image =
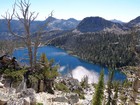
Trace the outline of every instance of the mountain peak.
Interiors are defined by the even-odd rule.
[[[75,20],[77,19],[71,18],[67,19],[70,20]]]
[[[140,22],[140,16],[137,17],[129,22],[129,23],[133,23],[131,22],[136,23]]]
[[[50,16],[45,20],[48,21],[52,21],[57,20],[57,19],[51,16]]]
[[[116,23],[123,24],[125,22],[120,21],[122,20],[113,19],[109,21]]]
[[[132,27],[139,26],[140,24],[140,16],[137,17],[129,22],[128,21],[127,26],[131,28]]]
[[[110,28],[114,25],[112,24],[116,24],[112,22],[104,19],[105,18],[97,17],[88,17],[86,18],[85,18],[81,21],[77,27],[78,30],[82,32],[94,32],[101,31],[106,28]]]

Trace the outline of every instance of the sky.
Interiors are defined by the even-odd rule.
[[[31,11],[34,11],[39,14],[37,18],[37,20],[43,20],[47,17],[48,17],[52,10],[53,11],[53,17],[60,19],[63,19],[74,18],[78,20],[82,20],[83,18],[93,16],[93,17],[96,16],[102,17],[108,20],[116,19],[124,22],[128,22],[133,19],[139,16],[140,16],[140,0],[30,0],[31,5],[30,7]],[[6,10],[12,10],[12,5],[14,4],[15,0],[0,0],[0,18],[2,18],[1,15],[4,15]]]

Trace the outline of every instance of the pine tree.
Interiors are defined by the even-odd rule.
[[[42,69],[41,73],[43,76],[43,78],[45,86],[44,88],[47,88],[44,90],[46,90],[50,93],[54,93],[53,88],[54,80],[59,74],[57,70],[58,69],[58,65],[53,65],[53,60],[49,60],[46,58],[46,54],[44,52],[41,56],[40,61],[41,61]]]
[[[108,98],[107,103],[106,105],[111,105],[112,99],[111,97],[112,93],[111,89],[113,88],[113,83],[112,85],[114,74],[115,69],[110,69],[109,72],[109,76],[107,85],[108,89],[107,87]]]
[[[112,102],[112,105],[117,105],[118,95],[119,84],[121,84],[117,81],[114,81],[113,85],[115,94],[114,95]]]
[[[102,103],[104,92],[104,71],[103,69],[100,73],[99,81],[96,87],[95,93],[93,97],[92,104],[93,105],[102,105]]]

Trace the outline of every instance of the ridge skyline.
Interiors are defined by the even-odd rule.
[[[78,20],[81,20],[86,17],[95,16],[99,16],[105,18],[106,20],[110,20],[115,19],[120,20],[124,22],[127,22],[133,19],[138,16],[140,16],[140,13],[137,11],[140,11],[140,6],[139,8],[140,0],[134,0],[136,1],[128,0],[116,0],[118,1],[110,0],[71,0],[58,0],[60,1],[53,0],[41,0],[41,2],[37,0],[30,0],[31,6],[30,5],[30,9],[33,13],[34,10],[36,13],[39,13],[37,20],[45,20],[45,17],[49,17],[47,16],[52,12],[50,11],[55,11],[53,12],[54,17],[56,17],[59,19],[67,19],[70,17],[72,17]],[[11,14],[12,8],[13,3],[14,5],[14,0],[5,0],[1,2],[0,7],[1,7],[0,12],[0,18],[2,18],[1,16],[2,14],[3,16],[8,9]]]

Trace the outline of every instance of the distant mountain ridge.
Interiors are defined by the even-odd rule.
[[[126,24],[129,28],[136,27],[138,27],[136,26],[140,27],[140,16],[137,17]]]
[[[46,20],[42,21],[34,21],[31,25],[31,32],[36,32],[34,31],[38,30],[39,27],[44,25],[44,24],[48,23],[45,28],[46,31],[59,30],[71,30],[76,28],[80,21],[77,20],[72,18],[66,20],[64,19],[57,19],[53,17],[48,17]],[[25,30],[24,29],[20,22],[17,20],[12,20],[11,23],[11,27],[12,27],[14,32],[21,33]],[[0,33],[4,32],[8,32],[6,21],[5,19],[0,19]]]
[[[119,20],[113,19],[109,21],[116,23],[123,24],[125,23]]]
[[[113,20],[107,20],[101,17],[87,17],[82,20],[82,21],[74,19],[75,18],[70,18],[66,20],[64,19],[59,19],[52,17],[48,17],[46,20],[42,21],[34,21],[31,25],[31,32],[36,32],[39,28],[39,27],[44,25],[44,24],[48,23],[46,27],[45,26],[44,31],[48,31],[46,32],[58,30],[61,31],[74,30],[76,32],[80,32],[84,33],[89,32],[99,32],[101,31],[106,32],[110,32],[120,34],[126,33],[126,32],[134,27],[140,27],[140,16],[136,18],[127,23],[124,23],[120,21],[115,19]],[[20,34],[24,32],[24,29],[20,22],[17,20],[12,20],[11,22],[11,26],[13,31]],[[4,19],[0,19],[0,39],[9,32],[7,28],[6,20]]]
[[[55,20],[51,21],[48,25],[49,30],[68,30],[75,29],[79,23],[80,21],[77,20],[73,18],[70,18],[66,20],[64,19],[56,19],[55,17]],[[51,20],[51,19],[50,18],[50,20]]]
[[[113,31],[111,30],[115,31],[114,30],[118,31],[116,30],[122,31],[127,29],[125,26],[125,25],[115,22],[110,21],[100,17],[87,17],[85,18],[81,21],[77,27],[77,31],[78,30],[81,32],[92,32],[107,31]]]

